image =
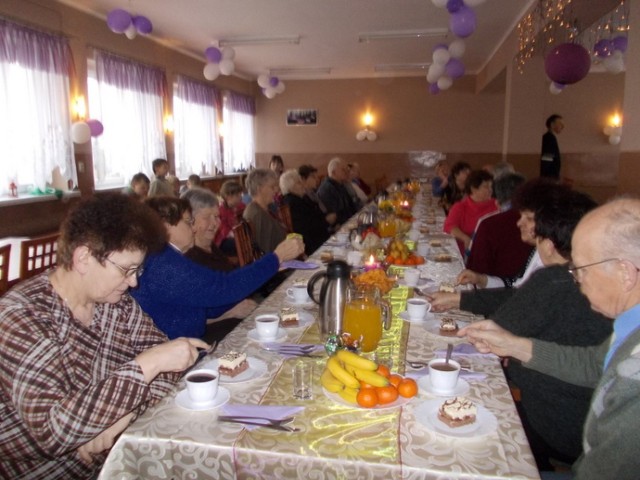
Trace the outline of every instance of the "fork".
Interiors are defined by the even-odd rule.
[[[296,353],[305,354],[309,354],[316,350],[317,345],[280,345],[282,346],[277,346],[263,347],[268,351],[272,351],[278,353],[285,353],[292,354]]]
[[[219,416],[218,420],[222,422],[242,424],[245,425],[252,425],[271,429],[288,432],[297,432],[301,430],[299,428],[283,425],[278,424],[264,423],[256,422],[248,420],[238,419],[235,417],[231,417]]]
[[[207,356],[215,351],[219,343],[216,339],[207,349],[199,349],[197,358],[193,364],[182,373],[182,376],[186,375],[189,372],[201,362]]]
[[[222,415],[217,418],[222,421],[227,421],[236,420],[240,421],[245,420],[261,420],[267,422],[272,425],[284,425],[292,422],[296,418],[292,416],[284,418],[279,420],[256,416],[246,416],[226,415]]]

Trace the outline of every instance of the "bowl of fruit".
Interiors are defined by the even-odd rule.
[[[404,242],[397,238],[394,238],[388,245],[384,262],[389,265],[398,266],[414,266],[421,265],[425,262],[424,257],[412,253]]]

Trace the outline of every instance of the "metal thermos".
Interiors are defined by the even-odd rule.
[[[344,261],[337,260],[329,263],[325,272],[319,272],[312,276],[308,283],[308,293],[315,303],[319,304],[319,317],[321,337],[324,341],[331,335],[340,335],[342,332],[345,302],[348,289],[351,284],[350,276],[351,272],[350,266]],[[320,289],[318,298],[316,295],[315,285],[319,280],[323,280]]]

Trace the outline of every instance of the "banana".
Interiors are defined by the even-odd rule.
[[[345,364],[347,364],[359,369],[364,370],[375,371],[378,366],[376,363],[353,352],[345,349],[342,349],[337,351],[337,357]]]
[[[353,404],[357,404],[357,395],[359,390],[354,388],[348,388],[348,387],[337,393],[342,397],[340,398],[342,398],[349,403]]]
[[[344,384],[338,381],[328,369],[325,369],[321,376],[321,383],[324,388],[328,391],[333,393],[337,393],[341,391],[345,388]]]
[[[353,376],[348,373],[342,366],[336,357],[334,355],[328,359],[327,363],[327,367],[336,379],[347,387],[357,389],[360,385],[359,381]]]
[[[374,371],[358,369],[354,368],[352,372],[351,372],[357,379],[375,387],[383,387],[388,385],[389,383],[388,379]]]

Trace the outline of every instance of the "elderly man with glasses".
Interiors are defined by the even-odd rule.
[[[573,479],[636,479],[640,468],[640,457],[637,446],[640,442],[640,280],[640,199],[623,198],[614,200],[586,215],[575,230],[572,241],[572,256],[574,264],[569,268],[594,310],[614,320],[614,334],[599,346],[590,347],[564,346],[549,342],[516,336],[489,321],[478,322],[461,330],[458,335],[465,336],[481,351],[519,359],[526,367],[578,385],[596,386],[583,434],[584,453],[573,466]]]

